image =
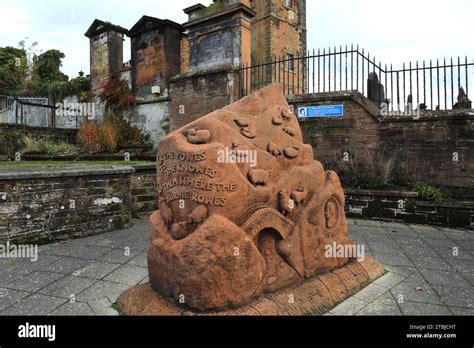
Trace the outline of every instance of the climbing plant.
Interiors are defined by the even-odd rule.
[[[104,83],[102,91],[99,96],[100,99],[104,104],[105,109],[108,116],[118,123],[124,120],[124,115],[127,110],[129,112],[136,99],[129,86],[127,81],[116,78],[112,78]],[[129,118],[127,123],[131,123]]]
[[[60,69],[62,65],[62,59],[66,57],[62,52],[58,50],[53,49],[45,52],[39,55],[36,60],[34,66],[34,73],[38,80],[40,84],[46,84],[62,80],[61,79],[61,73]]]
[[[27,56],[25,50],[12,47],[0,47],[0,95],[19,95],[25,87],[28,71]]]

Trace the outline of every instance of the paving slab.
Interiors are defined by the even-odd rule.
[[[82,268],[87,265],[89,261],[84,259],[80,259],[72,257],[62,257],[60,259],[41,268],[41,271],[46,271],[53,272],[57,273],[70,274],[77,270]]]
[[[417,227],[416,230],[419,236],[420,237],[425,240],[428,239],[436,239],[447,240],[448,238],[445,233],[441,230],[437,228],[427,227]]]
[[[469,288],[473,287],[463,278],[461,274],[452,268],[448,270],[441,270],[433,269],[419,268],[420,272],[430,285],[436,285],[445,286],[443,285],[452,286]]]
[[[386,271],[395,273],[399,275],[407,277],[413,274],[414,273],[418,273],[418,271],[413,265],[409,266],[396,266],[386,265],[385,268]]]
[[[64,274],[55,273],[49,272],[37,271],[32,272],[28,274],[28,275],[16,280],[9,284],[6,284],[5,287],[12,289],[29,292],[35,292],[56,281],[64,277]]]
[[[365,247],[366,256],[373,255],[384,265],[387,273],[369,286],[332,309],[327,315],[473,315],[474,255],[474,232],[465,230],[419,225],[348,219],[349,237]],[[0,259],[0,315],[28,314],[33,315],[118,315],[112,305],[120,294],[132,286],[148,282],[147,259],[148,236],[147,231],[148,218],[134,220],[135,226],[128,229],[39,247],[39,257],[37,263],[24,259]],[[69,297],[75,294],[75,302],[71,303]]]
[[[50,313],[66,302],[67,300],[59,298],[37,294],[32,295],[24,298],[4,310],[0,311],[0,315],[27,316],[46,315]]]
[[[393,224],[386,224],[388,225],[384,225],[384,229],[390,233],[393,238],[406,237],[419,238],[419,236],[415,230],[411,228],[407,225],[397,224],[399,225]]]
[[[71,274],[78,277],[83,277],[95,279],[102,279],[111,273],[118,268],[121,264],[102,261],[93,261],[88,263],[83,267],[78,269]]]
[[[393,296],[398,301],[407,301],[418,302],[428,304],[433,304],[442,305],[443,303],[427,282],[423,281],[403,282],[399,284],[390,290]]]
[[[439,258],[439,254],[432,248],[427,244],[407,244],[409,243],[403,244],[401,243],[397,245],[399,245],[401,250],[408,256],[413,260],[413,259],[426,257],[434,257]]]
[[[71,296],[76,297],[80,293],[89,287],[94,284],[95,280],[86,278],[72,276],[69,275],[49,285],[39,291],[41,294],[70,299]]]
[[[384,287],[374,283],[372,283],[353,296],[357,298],[358,299],[363,300],[366,302],[370,302],[381,296],[389,290],[388,288]]]
[[[39,253],[42,254],[61,256],[69,256],[73,251],[76,246],[76,244],[73,240],[68,242],[63,242],[45,245],[39,247]]]
[[[449,310],[455,315],[460,316],[473,316],[474,314],[474,308],[464,308],[448,306]]]
[[[145,268],[148,266],[147,261],[147,251],[146,251],[144,252],[143,252],[134,258],[130,260],[127,264],[127,265],[145,267]]]
[[[467,287],[445,286],[432,286],[436,292],[446,305],[456,307],[460,307],[464,308],[473,309],[474,307],[474,294],[473,287]]]
[[[124,248],[122,249],[114,249],[98,259],[98,260],[103,261],[114,263],[124,264],[126,263],[135,257],[139,255],[139,253],[134,253]]]
[[[120,295],[122,293],[130,287],[129,285],[113,282],[102,280],[95,283],[91,286],[78,295],[76,296],[76,300],[82,302],[86,302],[90,303],[90,301],[99,299],[104,298],[108,298],[112,304],[114,303]]]
[[[438,255],[449,262],[451,259],[458,260],[464,260],[468,261],[472,263],[473,255],[466,250],[463,243],[463,247],[460,246],[460,243],[453,243],[450,245],[429,245],[434,249]]]
[[[395,251],[391,252],[381,251],[374,249],[373,253],[376,259],[384,265],[399,266],[406,266],[410,267],[414,265],[413,264],[409,258],[402,252],[397,252]]]
[[[80,244],[77,245],[74,249],[68,256],[90,260],[94,260],[107,254],[112,250],[112,248],[99,246],[90,245],[86,245],[85,241]]]
[[[384,241],[376,240],[369,240],[367,243],[370,249],[378,252],[395,253],[403,253],[404,251],[402,248],[395,240],[388,239]]]
[[[368,302],[367,302],[353,296],[352,297],[343,302],[331,310],[330,313],[333,315],[353,315],[368,305]]]
[[[470,260],[460,259],[456,257],[453,257],[446,260],[455,270],[459,272],[473,275],[474,273],[474,263]]]
[[[474,240],[474,233],[468,233],[464,230],[453,229],[449,228],[445,228],[444,230],[443,228],[443,233],[449,238],[455,240],[465,242],[473,242]]]
[[[419,255],[410,255],[410,258],[414,265],[419,269],[423,269],[448,272],[453,272],[454,268],[447,262],[443,259],[438,256],[434,256],[425,254],[425,253],[420,251]]]
[[[392,272],[388,272],[388,273],[376,280],[373,284],[374,284],[390,289],[402,282],[402,281],[406,279],[406,276],[400,275],[396,273]]]
[[[453,314],[447,307],[443,305],[438,305],[425,303],[413,302],[409,301],[405,301],[398,304],[401,310],[403,315],[416,316],[425,316],[429,315],[444,316],[448,316]]]
[[[402,314],[398,307],[396,302],[390,292],[387,292],[381,296],[373,301],[356,313],[356,315],[370,316],[374,315],[376,316],[385,315],[389,316],[400,315]]]
[[[20,300],[30,295],[31,295],[31,293],[20,291],[0,288],[0,311],[14,304]]]
[[[16,273],[27,274],[39,270],[44,267],[59,260],[60,258],[59,256],[49,255],[38,253],[38,258],[35,262],[29,259],[0,259],[2,261],[0,265],[0,277],[7,273]]]
[[[132,266],[127,264],[120,267],[110,274],[104,278],[105,280],[128,285],[132,286],[138,284],[142,280],[148,275],[148,269],[143,267],[136,266]]]
[[[72,302],[67,302],[56,309],[50,313],[50,315],[59,316],[90,316],[95,315],[95,314],[91,307],[86,303],[77,302],[71,303]]]
[[[113,304],[108,297],[104,297],[100,298],[89,301],[88,304],[91,308],[93,311],[95,315],[106,316],[116,316],[120,314],[113,308]]]
[[[149,283],[149,276],[148,275],[139,283],[142,284]]]
[[[10,284],[14,281],[18,279],[20,279],[24,277],[28,274],[33,272],[34,270],[35,269],[30,269],[27,267],[23,269],[19,266],[13,267],[11,267],[8,265],[2,267],[2,269],[0,269],[0,287],[5,286]]]

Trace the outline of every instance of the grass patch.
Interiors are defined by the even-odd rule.
[[[417,183],[413,186],[413,190],[418,193],[421,199],[424,200],[428,201],[441,202],[443,199],[443,195],[441,190],[429,184],[428,184],[421,182]]]
[[[26,136],[22,138],[23,144],[23,148],[21,153],[25,154],[37,152],[50,155],[69,155],[79,153],[78,149],[75,145],[64,142],[55,142],[51,140],[47,139],[41,139],[37,140],[29,136]]]
[[[122,161],[22,161],[18,162],[12,161],[0,162],[0,172],[30,171],[46,171],[63,170],[86,169],[109,169],[115,166],[124,166],[148,164],[155,164],[154,162],[144,161],[128,161],[130,162]]]
[[[123,310],[121,306],[118,302],[118,301],[114,303],[113,303],[111,307],[118,312],[119,315],[124,315]]]
[[[347,155],[347,160],[335,157],[332,162],[328,161],[324,162],[324,167],[333,170],[337,172],[343,185],[350,188],[363,189],[374,189],[383,188],[393,184],[393,177],[397,162],[396,158],[396,154],[387,152],[383,149],[371,150],[367,149],[361,154],[357,160],[351,156]]]

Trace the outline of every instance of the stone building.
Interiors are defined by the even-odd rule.
[[[183,10],[189,17],[189,21],[182,26],[187,32],[189,63],[189,71],[195,71],[212,68],[221,65],[233,65],[238,66],[244,63],[249,63],[251,56],[251,21],[255,14],[249,7],[249,1],[235,0],[224,0],[220,1],[216,1],[208,7],[199,4]]]
[[[252,21],[252,62],[259,64],[276,60],[281,61],[280,71],[274,71],[274,67],[268,65],[258,83],[268,84],[275,80],[276,74],[284,75],[283,80],[288,81],[284,87],[288,90],[294,90],[300,93],[305,81],[303,73],[306,72],[305,61],[301,61],[301,65],[295,66],[294,58],[305,54],[307,50],[306,9],[306,0],[250,0],[250,7],[255,11],[256,15]]]
[[[133,123],[150,134],[157,145],[164,134],[163,121],[168,119],[172,130],[178,128],[210,112],[220,108],[238,99],[239,87],[243,81],[239,80],[238,67],[251,64],[252,60],[267,61],[277,56],[292,57],[306,51],[306,0],[214,0],[210,6],[199,4],[183,9],[189,18],[185,24],[179,24],[167,19],[144,16],[129,30],[113,24],[99,20],[94,21],[86,34],[90,41],[90,54],[92,91],[97,95],[105,81],[114,76],[129,80],[133,91],[137,96],[137,104],[133,111]],[[123,46],[124,34],[131,38],[131,54],[130,69],[123,64]]]
[[[253,60],[266,62],[275,57],[292,57],[307,52],[306,8],[306,0],[250,0],[250,6],[256,14],[252,21],[252,56]]]
[[[90,44],[90,71],[92,90],[95,93],[99,93],[102,86],[105,81],[112,76],[116,75],[123,69],[123,46],[124,36],[127,32],[127,29],[114,24],[96,19],[84,35],[89,38]]]
[[[180,73],[180,42],[182,30],[182,25],[169,20],[163,20],[148,16],[143,16],[127,33],[131,40],[131,58],[132,80],[132,90],[137,96],[148,100],[160,96],[168,95],[167,84],[169,77]]]

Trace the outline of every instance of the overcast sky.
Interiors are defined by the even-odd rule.
[[[353,43],[364,48],[384,64],[393,63],[396,68],[404,61],[467,55],[471,61],[474,57],[474,0],[336,0],[307,0],[308,42],[308,49],[338,46]],[[76,77],[79,70],[89,73],[89,52],[88,39],[83,35],[95,18],[111,22],[129,29],[139,20],[142,14],[184,23],[188,17],[182,12],[183,8],[196,4],[196,0],[43,0],[16,0],[14,1],[2,1],[0,12],[0,46],[16,46],[19,41],[28,36],[29,42],[38,41],[40,50],[58,49],[65,53],[62,70],[71,77]],[[130,47],[127,39],[124,56],[127,61],[130,56]],[[202,4],[209,5],[212,0],[202,0]]]

